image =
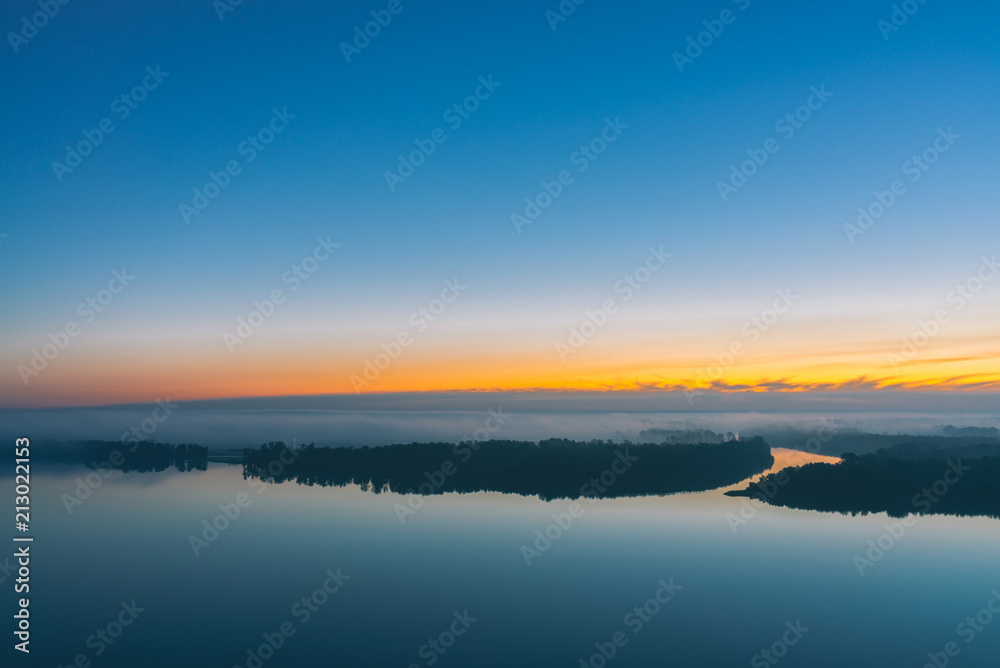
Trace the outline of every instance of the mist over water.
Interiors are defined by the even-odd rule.
[[[537,440],[546,438],[595,439],[638,442],[651,437],[643,432],[660,429],[673,430],[705,429],[721,433],[730,432],[746,436],[785,430],[815,431],[824,421],[840,429],[875,433],[940,434],[942,426],[1000,427],[1000,412],[812,411],[765,412],[753,411],[713,412],[677,411],[548,411],[499,399],[471,408],[451,410],[436,409],[352,410],[217,407],[181,403],[162,423],[151,419],[156,405],[12,411],[0,411],[0,438],[29,435],[35,440],[118,440],[125,434],[138,433],[151,440],[170,443],[195,442],[217,451],[228,448],[255,447],[265,442],[314,443],[318,446],[353,446],[435,441],[452,442],[481,438],[490,411],[505,417],[499,429],[489,432],[489,437],[516,440]]]

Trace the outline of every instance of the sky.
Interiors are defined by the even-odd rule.
[[[687,2],[372,2],[67,2],[48,18],[34,1],[12,0],[0,8],[3,148],[0,171],[0,407],[45,407],[256,396],[494,390],[674,390],[696,401],[702,391],[996,390],[1000,384],[997,307],[1000,303],[996,185],[1000,56],[995,2],[906,4],[910,15],[886,2],[797,3],[762,0]]]

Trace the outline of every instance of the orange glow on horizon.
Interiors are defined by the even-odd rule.
[[[565,366],[540,359],[517,362],[505,359],[462,359],[430,363],[425,360],[400,360],[368,381],[359,365],[336,360],[321,362],[303,359],[234,359],[211,367],[190,359],[182,363],[163,360],[143,363],[123,357],[94,366],[84,365],[49,372],[34,380],[29,393],[22,388],[0,385],[0,401],[9,406],[94,405],[151,401],[167,397],[176,401],[246,397],[400,393],[404,392],[585,391],[650,392],[656,391],[781,392],[896,390],[1000,390],[1000,364],[995,360],[972,360],[948,364],[948,375],[941,374],[943,364],[930,369],[918,366],[895,373],[856,366],[805,365],[795,368],[767,364],[761,368],[731,369],[715,378],[689,365],[623,365],[617,369],[611,364]]]
[[[470,391],[616,391],[625,392],[698,390],[768,392],[899,390],[1000,390],[1000,358],[993,341],[981,338],[952,338],[895,365],[890,355],[900,345],[888,338],[868,341],[805,341],[793,333],[763,341],[737,359],[726,355],[726,342],[679,337],[671,341],[632,340],[611,334],[594,340],[562,359],[553,345],[539,346],[520,337],[474,337],[465,332],[411,348],[394,359],[382,355],[377,344],[315,338],[258,337],[231,354],[215,339],[157,342],[94,342],[68,349],[25,386],[16,372],[0,377],[0,406],[34,407],[148,402],[168,397],[177,401],[246,397]]]

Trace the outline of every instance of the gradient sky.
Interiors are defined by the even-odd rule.
[[[388,2],[270,3],[246,0],[220,19],[210,0],[169,3],[69,2],[27,41],[0,46],[5,95],[0,196],[0,406],[25,406],[347,392],[385,343],[408,331],[414,342],[361,390],[371,392],[471,389],[705,387],[775,389],[918,387],[997,389],[1000,276],[962,305],[947,296],[999,252],[996,162],[1000,149],[1000,46],[997,3],[927,3],[886,39],[878,24],[892,15],[892,2],[586,2],[553,30],[546,15],[558,2],[475,3],[402,1],[402,11],[348,63],[339,46]],[[575,179],[532,225],[517,232],[510,218],[564,169]],[[229,350],[223,336],[276,288],[288,298],[247,341]],[[178,207],[234,158],[243,169],[200,214],[185,222]],[[873,226],[850,244],[843,228],[898,178],[907,189]],[[390,192],[384,174],[438,127],[448,136],[414,173]],[[619,309],[580,350],[562,360],[555,346],[609,298]],[[61,183],[51,165],[108,116],[116,127]],[[716,184],[771,137],[781,148],[725,202]],[[680,73],[673,55],[727,8],[735,19]],[[268,124],[276,107],[296,116],[251,163],[238,153],[239,144]],[[294,293],[282,275],[312,253],[318,236],[341,245]],[[81,332],[25,384],[18,370],[72,320]],[[90,322],[76,310],[123,268],[136,279]],[[673,255],[628,301],[614,286],[646,261],[651,245]],[[410,318],[455,278],[468,287],[424,332]],[[583,173],[570,156],[601,133],[609,117],[628,126]],[[441,116],[490,76],[501,85],[455,130]],[[949,128],[960,137],[913,183],[903,166]],[[815,86],[834,94],[788,139],[774,123],[806,102]],[[148,66],[170,74],[123,120],[113,101],[142,83]],[[941,308],[949,321],[897,367],[889,360]],[[799,298],[757,338],[747,335],[781,289]],[[0,11],[3,33],[17,32],[38,4],[11,0]],[[746,351],[729,365],[723,353],[739,341]]]

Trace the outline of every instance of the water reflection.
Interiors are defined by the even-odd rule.
[[[1000,547],[994,521],[937,516],[924,518],[862,579],[851,560],[884,531],[885,516],[853,517],[767,506],[735,535],[724,518],[747,500],[727,497],[719,490],[684,495],[597,499],[542,559],[529,568],[518,549],[572,501],[488,492],[429,496],[422,512],[401,526],[391,506],[404,498],[391,492],[376,495],[350,484],[344,487],[267,483],[259,494],[239,466],[209,463],[206,471],[116,472],[70,515],[60,500],[87,468],[45,465],[35,474],[37,581],[32,580],[33,614],[41,642],[32,660],[41,665],[70,665],[77,653],[86,653],[95,667],[247,666],[248,651],[290,618],[297,630],[263,666],[277,668],[335,664],[355,666],[426,666],[419,650],[467,609],[477,621],[434,666],[577,666],[620,629],[631,635],[609,666],[743,666],[797,619],[810,630],[780,664],[791,667],[920,665],[954,635],[955,624],[978,611],[1000,581],[995,557]],[[145,612],[99,657],[85,642],[134,599]],[[253,499],[199,557],[193,554],[188,539],[243,494]],[[671,579],[684,588],[635,635],[623,619]],[[351,579],[303,625],[291,610],[339,569]],[[985,631],[963,650],[963,666],[990,666],[1000,650],[1000,635]],[[796,453],[775,451],[775,467]]]

